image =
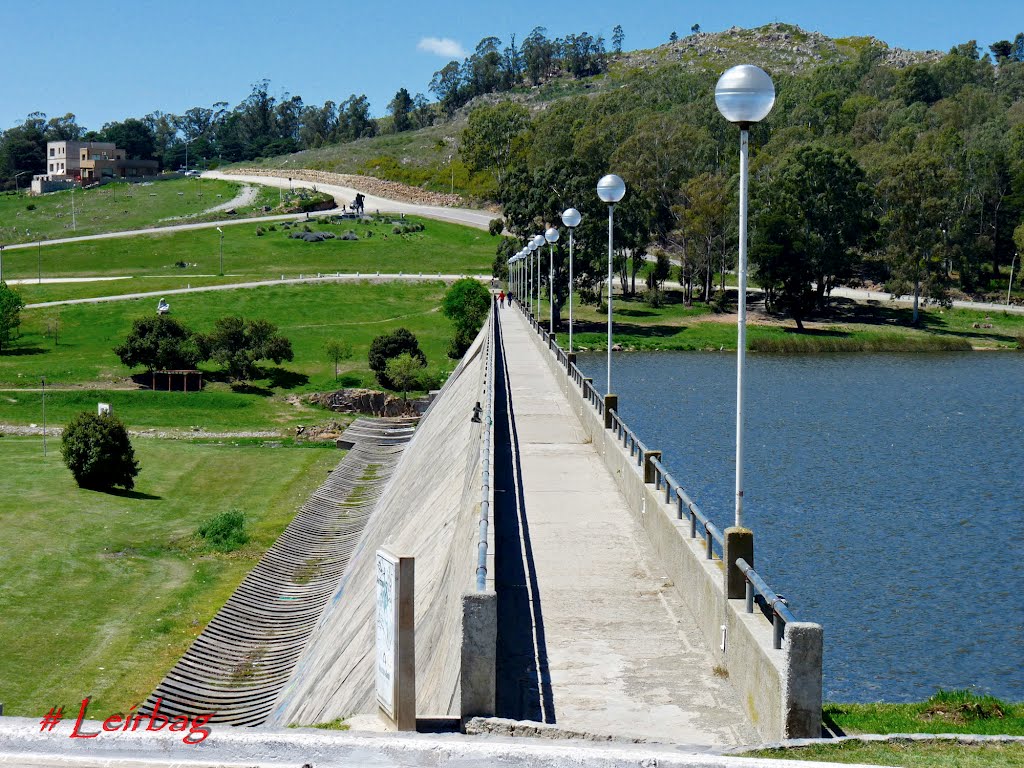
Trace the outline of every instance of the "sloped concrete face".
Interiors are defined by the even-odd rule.
[[[472,422],[473,406],[482,399],[485,327],[421,422],[374,511],[339,586],[327,604],[307,647],[267,720],[268,724],[310,725],[360,713],[375,713],[375,552],[385,544],[391,551],[415,557],[417,715],[459,717],[463,593],[473,589],[475,583],[480,487],[480,423]]]

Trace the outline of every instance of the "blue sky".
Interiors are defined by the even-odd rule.
[[[395,0],[391,2],[316,0],[292,3],[276,1],[179,0],[175,2],[94,0],[90,2],[0,0],[3,41],[0,45],[0,130],[21,122],[29,111],[43,111],[50,117],[72,111],[86,128],[100,128],[104,122],[159,110],[174,113],[223,100],[234,106],[249,93],[251,84],[266,77],[274,94],[300,94],[307,103],[340,102],[352,93],[366,93],[375,115],[381,114],[399,86],[427,94],[431,75],[450,59],[443,51],[471,50],[482,37],[493,34],[506,42],[513,32],[520,41],[534,26],[543,25],[552,37],[584,31],[609,38],[616,23],[624,27],[626,49],[651,47],[665,42],[673,29],[683,36],[697,22],[705,32],[784,21],[833,36],[872,35],[901,48],[948,50],[954,44],[976,38],[983,47],[1024,30],[1023,0],[983,0],[979,2],[904,0],[749,2],[745,0],[700,4],[663,0],[589,0],[585,3],[524,1],[495,3],[465,0]]]

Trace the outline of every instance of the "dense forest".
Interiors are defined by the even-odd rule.
[[[751,262],[770,304],[800,319],[823,308],[831,287],[850,280],[871,281],[896,292],[944,302],[956,291],[977,295],[1006,293],[1008,270],[1017,250],[1024,252],[1024,33],[995,45],[984,56],[974,41],[954,47],[947,55],[897,70],[883,63],[883,47],[867,43],[855,59],[796,74],[773,74],[778,98],[770,117],[751,129]],[[594,182],[609,170],[623,176],[629,191],[616,209],[617,270],[625,292],[636,292],[638,279],[654,292],[669,273],[669,258],[679,262],[688,298],[712,299],[736,257],[738,130],[719,115],[712,96],[718,72],[663,67],[629,74],[620,88],[597,95],[560,100],[534,116],[511,101],[476,108],[463,134],[461,151],[468,166],[491,174],[496,195],[504,205],[507,226],[519,239],[505,241],[494,266],[499,269],[526,237],[552,222],[571,204],[584,214],[577,232],[579,286],[595,301],[605,267],[607,210],[595,193]],[[556,303],[566,300],[565,276],[556,283]]]

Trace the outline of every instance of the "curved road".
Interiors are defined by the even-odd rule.
[[[371,195],[364,195],[364,206],[366,210],[413,215],[461,224],[486,230],[496,215],[484,210],[422,205],[396,201]],[[315,186],[317,190],[331,194],[339,204],[350,205],[358,191],[354,188],[342,186],[304,181],[295,179],[291,181],[286,177],[237,175],[211,171],[202,173],[203,178],[208,178],[253,183],[280,188],[300,187],[309,189]]]
[[[246,224],[305,219],[305,214],[285,214],[279,215],[182,224],[45,240],[37,242],[4,245],[4,250],[11,250],[86,241],[232,226]],[[382,212],[412,215],[460,224],[486,230],[495,214],[483,210],[430,206],[401,202],[374,196],[365,196],[365,207],[370,210],[378,210]],[[289,180],[285,177],[239,176],[210,171],[203,174],[203,178],[213,178],[244,183],[252,183],[277,188],[289,188]],[[316,184],[317,189],[331,194],[339,203],[350,204],[356,193],[356,189],[332,185]],[[310,216],[335,216],[337,210],[310,212]],[[305,188],[312,188],[314,183],[295,180],[290,185]]]

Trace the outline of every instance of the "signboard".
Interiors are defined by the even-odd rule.
[[[378,704],[389,718],[396,720],[395,704],[397,697],[396,693],[397,645],[399,576],[398,559],[383,550],[377,550],[376,562],[376,693]]]
[[[376,552],[376,612],[375,623],[376,645],[376,697],[381,711],[400,730],[414,731],[416,727],[415,693],[416,689],[415,668],[414,595],[415,584],[414,558],[396,555],[382,548]]]

